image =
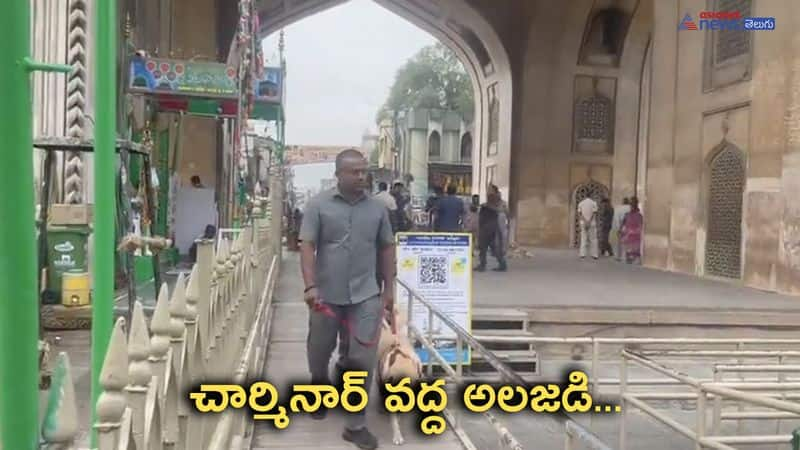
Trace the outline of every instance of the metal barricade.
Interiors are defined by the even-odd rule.
[[[516,385],[527,385],[526,381],[488,350],[473,336],[435,306],[416,292],[401,280],[396,281],[405,291],[407,296],[407,307],[409,322],[409,332],[410,338],[415,339],[421,343],[431,355],[431,362],[428,367],[428,374],[432,375],[432,364],[435,359],[444,371],[458,383],[463,383],[463,356],[465,348],[470,348],[480,354],[500,375],[504,382]],[[436,339],[442,337],[434,335],[430,326],[428,333],[423,333],[411,323],[413,308],[415,300],[425,306],[428,312],[428,324],[434,323],[432,318],[436,317],[456,334],[456,369],[452,367],[438,351],[433,344]],[[583,447],[595,450],[612,450],[612,448],[592,432],[573,420],[564,411],[555,414],[541,416],[557,421],[564,426],[565,434],[565,448],[569,450],[579,441]],[[503,424],[491,412],[487,411],[482,413],[498,435],[504,448],[516,450],[523,450],[523,446]],[[450,413],[446,413],[447,419],[457,428],[457,421]]]

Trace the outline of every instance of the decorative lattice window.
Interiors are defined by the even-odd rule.
[[[597,95],[580,100],[576,106],[577,125],[577,136],[578,140],[582,140],[600,142],[604,142],[608,140],[611,120],[611,101],[605,97]]]
[[[743,155],[739,150],[732,146],[728,145],[715,156],[710,165],[707,236],[705,258],[705,271],[709,275],[736,279],[740,278],[742,205],[745,176],[745,169]]]
[[[719,64],[729,60],[749,53],[750,49],[750,31],[740,30],[723,29],[716,31],[717,34],[715,46],[715,64]],[[739,11],[743,18],[751,16],[751,0],[718,0],[716,11]]]

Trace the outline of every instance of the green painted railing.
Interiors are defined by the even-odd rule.
[[[4,102],[0,112],[0,133],[4,146],[0,175],[5,187],[0,190],[0,269],[4,276],[0,277],[0,317],[4,318],[0,331],[0,383],[4,388],[0,401],[0,446],[5,449],[32,450],[38,447],[38,337],[39,329],[35,206],[32,148],[32,107],[30,74],[34,71],[69,73],[72,67],[33,61],[30,57],[30,2],[26,0],[10,0],[4,3],[4,10],[0,17],[0,86]]]

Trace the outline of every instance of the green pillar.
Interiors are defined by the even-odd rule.
[[[37,254],[35,232],[35,205],[32,148],[32,104],[29,75],[31,71],[52,71],[69,72],[70,66],[44,64],[30,61],[30,12],[28,0],[8,0],[0,19],[0,96],[5,101],[0,111],[0,136],[5,144],[3,162],[0,166],[0,179],[4,180],[4,187],[0,192],[0,274],[0,310],[0,385],[5,388],[0,396],[0,447],[7,449],[32,450],[38,448],[38,345],[39,329],[37,281]]]
[[[99,378],[113,327],[113,316],[115,257],[114,227],[116,214],[115,207],[116,190],[115,177],[117,102],[117,24],[117,1],[105,0],[96,2],[95,61],[95,108],[94,191],[94,229],[93,276],[91,376],[92,425],[97,421],[96,403],[103,388],[99,385]],[[96,448],[97,436],[96,431],[92,429],[92,448]]]

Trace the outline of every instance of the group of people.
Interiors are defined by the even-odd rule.
[[[506,255],[509,233],[508,207],[496,185],[490,185],[486,203],[481,204],[478,195],[473,195],[469,204],[458,197],[455,185],[448,185],[446,190],[439,186],[434,188],[434,194],[426,201],[425,212],[429,215],[430,230],[434,232],[456,233],[463,232],[471,233],[479,254],[479,264],[474,270],[485,271],[487,263],[487,254],[490,250],[499,263],[494,271],[507,271]],[[390,191],[386,182],[379,182],[378,191],[373,197],[381,202],[387,209],[393,233],[409,231],[413,228],[413,221],[410,214],[409,199],[402,182],[395,182]]]
[[[639,207],[638,197],[624,198],[622,204],[615,209],[611,204],[608,198],[602,198],[599,206],[592,197],[587,197],[578,203],[576,213],[578,217],[580,233],[579,257],[583,260],[589,251],[594,259],[607,255],[620,261],[624,258],[627,263],[641,262],[641,241],[643,229],[643,216]],[[611,236],[616,236],[616,253],[610,242]]]
[[[386,182],[380,182],[378,185],[378,192],[374,197],[378,200],[383,203],[388,210],[393,233],[402,232],[411,230],[412,223],[409,206],[410,202],[403,183],[398,181],[393,184],[390,192]]]
[[[431,230],[435,232],[467,232],[472,234],[473,240],[477,245],[479,256],[479,263],[475,270],[481,272],[486,270],[488,250],[497,259],[498,265],[494,270],[502,272],[507,270],[506,254],[509,242],[509,210],[497,186],[490,184],[486,202],[481,204],[479,195],[472,195],[470,204],[465,204],[456,194],[456,189],[455,185],[449,185],[444,196],[444,190],[440,187],[434,188],[434,195],[428,199],[425,210],[430,215]]]

